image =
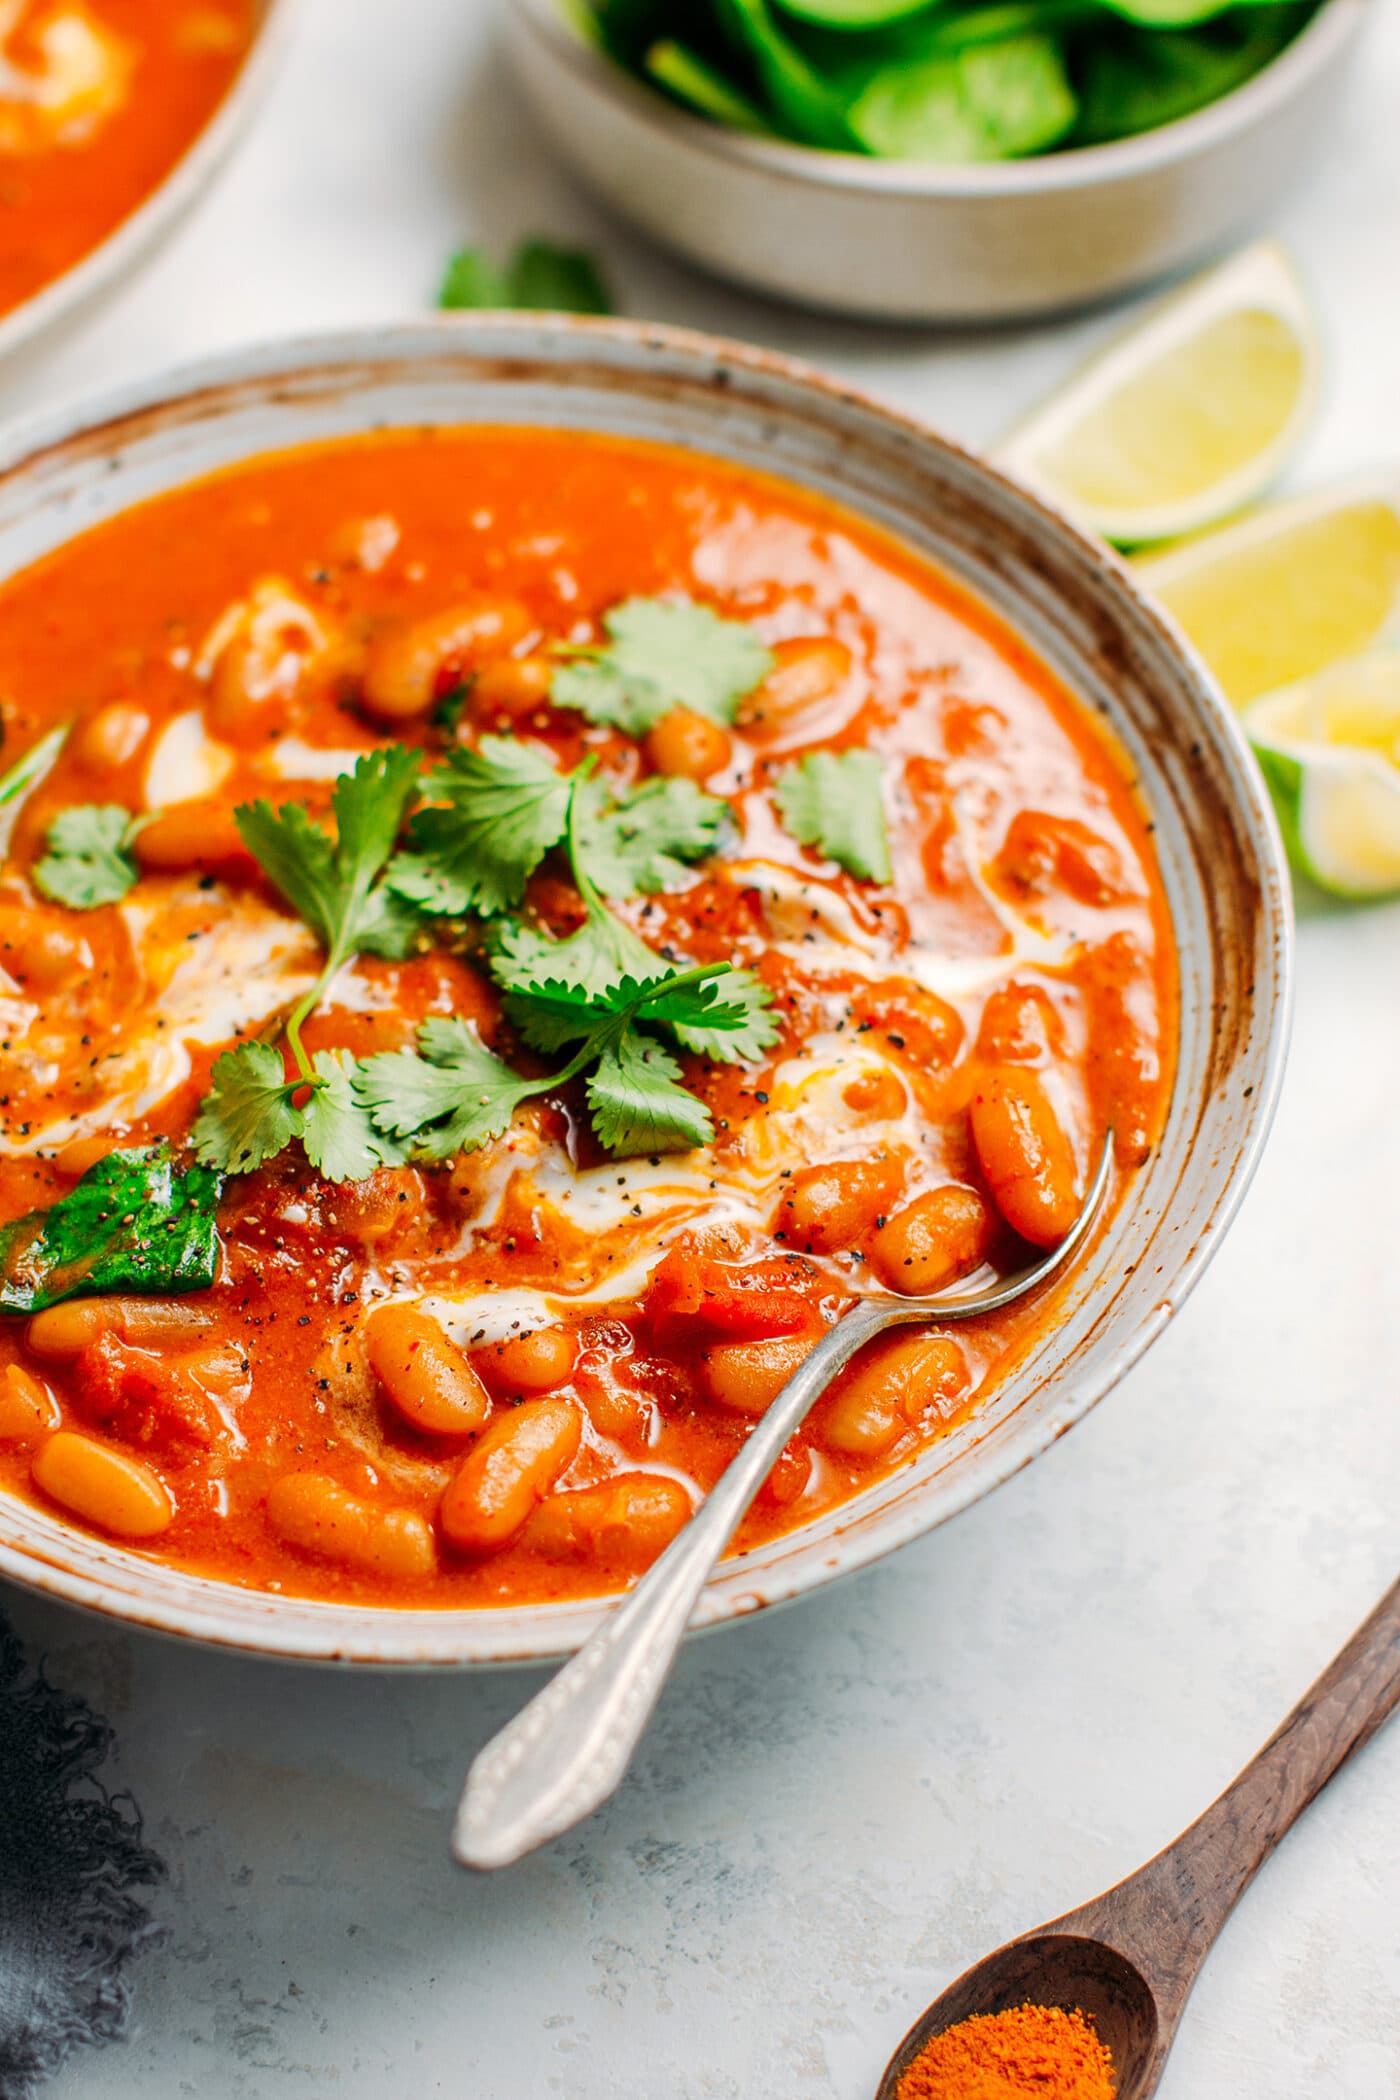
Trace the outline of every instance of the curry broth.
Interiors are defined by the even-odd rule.
[[[297,1150],[224,1187],[218,1281],[176,1305],[168,1332],[93,1318],[86,1336],[0,1314],[0,1375],[39,1409],[1,1408],[0,1474],[9,1492],[90,1516],[43,1453],[56,1424],[141,1460],[174,1510],[143,1550],[219,1579],[307,1595],[424,1606],[541,1601],[618,1586],[654,1555],[741,1442],[766,1396],[854,1292],[901,1286],[899,1223],[935,1198],[976,1260],[1009,1270],[1028,1258],[1018,1223],[1049,1240],[974,1128],[989,1084],[1047,1102],[1078,1196],[1112,1124],[1120,1201],[1163,1126],[1176,1052],[1176,954],[1147,821],[1118,751],[1036,658],[949,579],[852,515],[780,481],[677,450],[569,432],[479,429],[380,435],[261,459],[147,504],[75,540],[0,588],[0,673],[8,761],[58,722],[75,723],[57,765],[22,807],[0,883],[0,1222],[57,1201],[104,1150],[166,1136],[182,1148],[219,1052],[269,1026],[316,971],[316,943],[240,848],[230,811],[259,795],[326,813],[335,773],[390,737],[437,755],[454,740],[506,734],[625,782],[649,777],[666,751],[547,704],[559,642],[587,643],[619,601],[682,593],[756,628],[776,659],[702,783],[731,806],[721,850],[670,887],[616,907],[652,949],[693,962],[740,961],[766,985],[781,1033],[756,1064],[685,1063],[716,1132],[697,1152],[611,1160],[592,1137],[578,1083],[522,1107],[504,1138],[440,1167],[403,1165],[342,1186],[319,1181]],[[741,1548],[804,1524],[923,1449],[975,1406],[1048,1314],[1040,1303],[943,1333],[878,1343],[790,1447],[738,1537]],[[406,961],[355,958],[305,1030],[308,1047],[368,1055],[409,1045],[424,1016],[458,1014],[519,1058],[490,973],[459,929]],[[774,780],[807,751],[855,747],[880,753],[894,882],[862,882],[796,841],[774,802]],[[56,814],[92,802],[151,815],[139,882],[122,902],[76,912],[39,896],[32,869]],[[485,1430],[415,1426],[396,1403],[387,1306],[417,1308],[480,1381]],[[491,638],[443,654],[431,697],[457,696],[460,721],[366,710],[384,644],[463,604],[510,609]],[[443,1531],[473,1448],[528,1420],[554,1453],[512,1522]],[[576,923],[555,856],[531,879],[530,911],[556,934]],[[265,615],[281,652],[273,692],[250,699],[249,636]],[[401,1525],[382,1555],[346,1546],[358,1510]],[[288,1477],[325,1482],[352,1500],[319,1516]]]
[[[78,262],[119,226],[164,180],[218,108],[246,55],[256,24],[251,0],[7,0],[0,8],[0,314],[9,312]]]

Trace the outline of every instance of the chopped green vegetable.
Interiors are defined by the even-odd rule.
[[[732,722],[739,702],[765,678],[773,667],[773,656],[748,624],[726,619],[691,599],[633,599],[623,602],[603,616],[607,643],[571,652],[571,660],[555,673],[550,696],[556,705],[578,710],[593,722],[613,726],[639,738],[675,706],[685,706],[726,723]]]
[[[608,314],[615,308],[597,263],[589,254],[533,237],[520,243],[509,263],[501,268],[480,248],[461,249],[450,259],[437,302],[443,310],[515,309]]]
[[[859,879],[883,883],[891,881],[892,871],[882,792],[882,770],[879,758],[872,752],[854,749],[836,753],[825,751],[810,754],[781,775],[774,792],[786,826],[801,843],[817,848]]]
[[[46,852],[32,870],[35,885],[47,898],[75,909],[91,909],[120,901],[139,880],[139,868],[130,847],[140,823],[121,805],[77,805],[61,811],[49,827]]]
[[[1313,15],[1319,0],[591,0],[596,42],[620,64],[708,119],[748,133],[767,131],[808,146],[935,163],[987,161],[1096,144],[1167,124],[1231,91],[1271,61]]]
[[[48,1209],[35,1211],[0,1229],[0,1311],[32,1313],[71,1297],[111,1292],[180,1293],[208,1288],[214,1281],[219,1257],[215,1213],[223,1177],[199,1165],[177,1172],[167,1144],[112,1152],[88,1170],[70,1193]]]

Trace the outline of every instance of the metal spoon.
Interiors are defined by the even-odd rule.
[[[901,2073],[933,2037],[973,2015],[1000,2012],[1031,2002],[1089,2014],[1113,2059],[1117,2100],[1147,2100],[1156,2092],[1191,1989],[1232,1908],[1274,1848],[1347,1758],[1369,1740],[1400,1702],[1400,1587],[1397,1583],[1254,1760],[1193,1826],[1138,1872],[1087,1905],[998,1950],[969,1970],[934,2002],[901,2041],[882,2077],[875,2100],[895,2100]]]
[[[469,1770],[453,1833],[453,1855],[465,1866],[488,1871],[510,1865],[594,1812],[618,1786],[644,1733],[702,1590],[758,1490],[788,1442],[837,1373],[877,1334],[900,1325],[964,1320],[1009,1305],[1049,1278],[1083,1242],[1108,1186],[1112,1153],[1108,1142],[1076,1224],[1062,1242],[1036,1263],[988,1289],[929,1297],[859,1299],[819,1342],[761,1417],[692,1520],[566,1666],[478,1753]]]

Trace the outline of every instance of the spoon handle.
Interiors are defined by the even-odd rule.
[[[453,1833],[453,1853],[461,1864],[484,1870],[507,1866],[592,1813],[617,1787],[650,1718],[700,1594],[738,1524],[784,1447],[836,1372],[880,1329],[907,1316],[906,1309],[862,1300],[823,1337],[772,1402],[695,1515],[623,1602],[615,1607],[569,1663],[479,1752],[468,1773]]]
[[[1398,1581],[1235,1782],[1174,1843],[1123,1884],[1058,1923],[1056,1929],[1099,1936],[1129,1955],[1154,1985],[1168,2043],[1201,1965],[1238,1899],[1285,1834],[1342,1765],[1373,1736],[1400,1703],[1400,1585]]]

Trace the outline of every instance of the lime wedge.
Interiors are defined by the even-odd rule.
[[[1001,448],[1002,461],[1107,538],[1125,546],[1173,538],[1209,525],[1251,503],[1281,472],[1307,424],[1315,400],[1320,359],[1316,328],[1306,294],[1288,257],[1278,245],[1266,242],[1250,247],[1161,302],[1011,433]]]
[[[1141,580],[1173,614],[1237,707],[1305,678],[1400,634],[1400,475],[1392,471],[1334,485],[1297,500],[1271,505],[1236,523],[1134,564]]]
[[[1292,859],[1317,885],[1340,896],[1365,899],[1400,890],[1400,649],[1391,648],[1338,663],[1316,676],[1259,699],[1245,711],[1243,721],[1272,790]]]

